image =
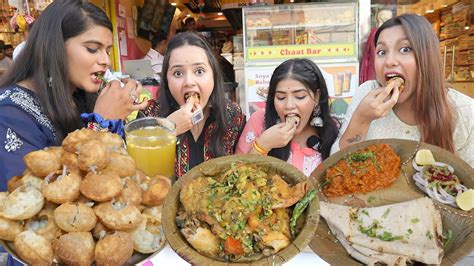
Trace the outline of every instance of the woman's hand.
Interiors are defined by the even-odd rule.
[[[167,117],[169,119],[175,123],[176,127],[176,135],[179,135],[189,130],[194,126],[192,123],[192,116],[193,112],[192,111],[195,107],[191,101],[189,101],[180,107],[180,109],[174,112]],[[200,106],[197,107],[200,108]]]
[[[369,123],[375,120],[383,117],[387,115],[397,102],[400,94],[399,89],[394,88],[394,83],[392,82],[385,87],[382,87],[374,90],[368,93],[362,100],[354,112],[352,119],[355,119],[363,123]]]
[[[369,128],[372,121],[383,117],[387,115],[397,102],[400,94],[399,89],[394,87],[394,83],[389,83],[384,89],[384,87],[376,89],[368,93],[362,100],[354,112],[348,125],[344,133],[339,141],[339,148],[342,149],[348,146],[361,141],[365,139]]]
[[[134,111],[141,110],[147,107],[148,103],[147,99],[140,103],[138,101],[142,87],[140,83],[134,80],[128,80],[123,88],[118,80],[113,80],[107,84],[98,97],[94,108],[94,112],[100,114],[104,119],[115,120],[120,119],[124,120],[128,115]]]
[[[291,141],[294,136],[297,126],[293,123],[289,123],[283,122],[275,125],[269,128],[262,133],[256,140],[259,146],[267,150],[268,151],[274,148],[279,148],[284,147]]]

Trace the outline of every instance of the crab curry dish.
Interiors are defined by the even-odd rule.
[[[294,185],[288,184],[283,177],[259,166],[241,163],[232,163],[229,168],[214,176],[203,174],[197,178],[186,180],[180,192],[180,199],[181,205],[176,218],[177,226],[190,245],[203,255],[222,261],[252,261],[274,254],[288,246],[297,235],[303,223],[298,218],[305,209],[297,207],[305,204],[294,205],[299,202],[310,201],[306,195],[310,195],[314,190],[307,194],[308,183],[304,181]]]

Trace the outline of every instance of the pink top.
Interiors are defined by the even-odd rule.
[[[291,141],[290,146],[290,155],[287,162],[293,165],[303,172],[308,177],[313,171],[322,161],[322,155],[317,151],[308,147],[301,147],[298,143]],[[236,148],[236,154],[248,153],[252,148],[252,144],[255,139],[262,134],[264,127],[264,121],[265,109],[260,109],[251,115],[250,119],[247,122],[241,135]]]

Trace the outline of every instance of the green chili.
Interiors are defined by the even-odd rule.
[[[296,223],[298,219],[309,204],[315,197],[318,191],[314,189],[309,192],[298,202],[293,210],[291,219],[290,220],[290,229],[293,236],[295,235],[295,233]]]

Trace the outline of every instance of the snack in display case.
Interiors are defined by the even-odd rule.
[[[257,7],[244,8],[244,28],[246,32],[247,47],[278,45],[291,45],[329,43],[356,43],[356,8],[355,3],[334,4],[322,3],[320,4],[299,4]],[[267,41],[272,40],[271,44]]]

